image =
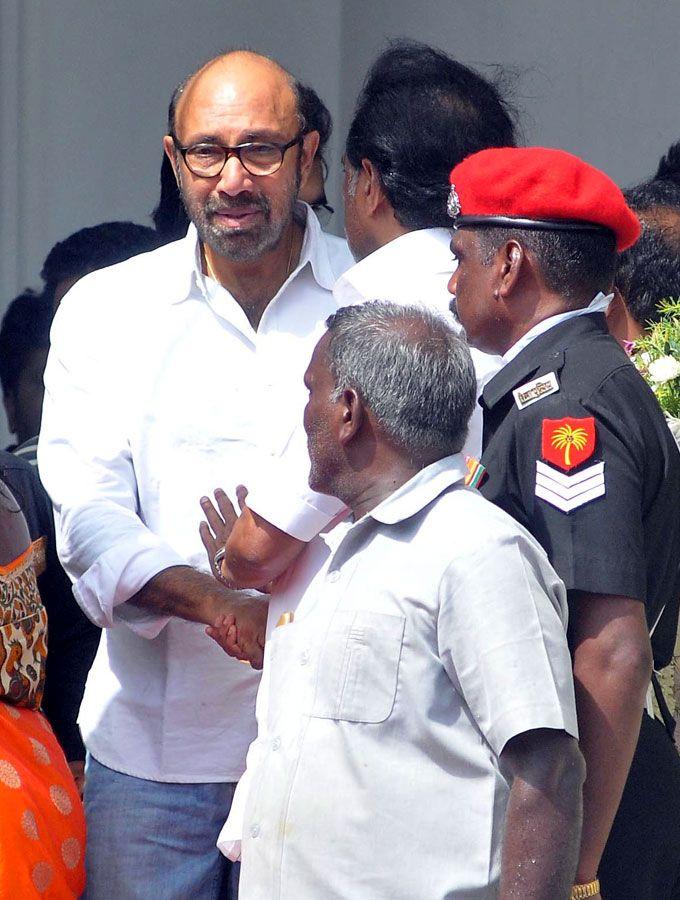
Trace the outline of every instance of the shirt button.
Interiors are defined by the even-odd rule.
[[[304,666],[308,664],[309,660],[309,651],[305,650],[301,652],[300,657],[300,664]]]
[[[279,749],[281,745],[281,738],[277,737],[273,739],[272,744],[272,750],[275,751]]]
[[[327,581],[333,583],[337,582],[340,576],[339,570],[334,570],[329,572],[327,577]]]
[[[259,836],[260,832],[260,826],[257,824],[253,824],[250,829],[250,834],[252,838],[256,838]]]

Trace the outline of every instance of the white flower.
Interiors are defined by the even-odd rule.
[[[674,379],[680,376],[680,361],[670,356],[664,356],[649,364],[648,369],[650,379],[656,383],[661,384]]]

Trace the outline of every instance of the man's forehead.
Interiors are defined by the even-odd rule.
[[[269,61],[256,56],[246,56],[217,62],[195,76],[186,89],[177,106],[177,121],[180,128],[208,132],[222,126],[260,131],[288,129],[296,120],[297,99],[286,72]]]

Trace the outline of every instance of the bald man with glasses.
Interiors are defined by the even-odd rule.
[[[303,371],[327,316],[337,308],[330,289],[352,260],[343,240],[323,234],[316,217],[296,197],[317,149],[318,133],[305,128],[297,82],[275,62],[251,52],[233,52],[214,59],[181,83],[173,95],[165,144],[191,224],[186,238],[83,278],[66,296],[55,319],[39,455],[41,474],[55,505],[62,562],[72,579],[77,602],[105,633],[87,685],[79,721],[89,756],[85,794],[88,823],[88,898],[172,898],[235,896],[236,870],[229,870],[214,845],[255,732],[254,703],[258,673],[225,656],[204,632],[219,614],[237,613],[240,627],[256,636],[264,624],[267,607],[218,582],[207,570],[198,531],[200,498],[219,484],[254,483],[286,445],[305,405]]]

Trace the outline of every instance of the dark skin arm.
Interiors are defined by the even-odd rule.
[[[246,506],[247,489],[240,484],[236,490],[241,515],[236,513],[226,493],[220,487],[214,491],[216,506],[209,497],[202,497],[200,503],[206,518],[200,525],[201,537],[211,563],[217,550],[224,547],[227,553],[219,571],[214,574],[233,587],[263,589],[287,570],[307,544],[275,527]]]
[[[246,597],[221,584],[210,575],[195,570],[188,566],[175,566],[161,571],[127,602],[161,615],[170,615],[211,626],[218,620],[232,622],[238,629],[240,647],[248,649],[248,657],[254,668],[262,668],[264,640],[268,604],[264,601]]]
[[[629,598],[570,591],[570,643],[572,651],[581,750],[586,761],[587,777],[584,788],[584,812],[581,851],[576,877],[577,883],[586,883],[596,878],[599,864],[621,797],[638,738],[645,698],[652,671],[652,656],[643,603]]]
[[[567,900],[574,882],[581,833],[582,787],[585,776],[585,765],[576,741],[563,731],[540,729],[521,734],[509,741],[499,757],[501,770],[511,786],[506,815],[499,900],[522,897],[534,900]]]
[[[227,582],[235,587],[260,589],[282,575],[307,545],[276,527],[246,506],[247,489],[240,484],[236,490],[241,515],[237,515],[225,492],[218,488],[214,493],[217,509],[208,496],[201,498],[201,505],[207,521],[200,524],[201,537],[211,561],[219,548],[226,547],[226,554],[219,574]]]

